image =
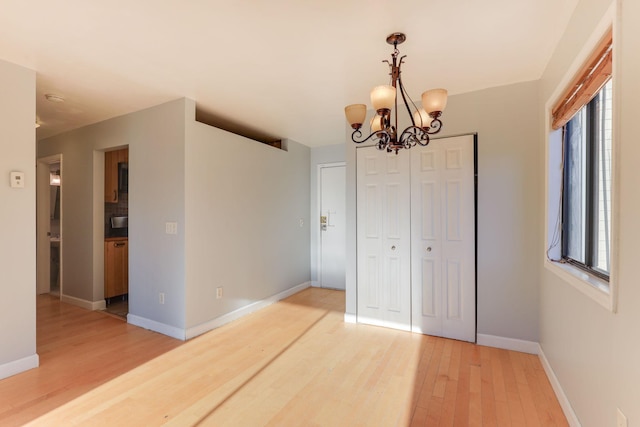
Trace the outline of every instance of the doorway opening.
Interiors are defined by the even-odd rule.
[[[129,200],[128,193],[129,151],[127,147],[104,152],[104,286],[105,312],[126,319],[129,309],[128,252],[128,210]]]
[[[37,282],[37,294],[50,294],[60,298],[63,294],[63,277],[62,260],[63,252],[62,201],[63,177],[62,154],[42,158],[37,160],[36,196],[37,242],[37,262],[36,266]]]

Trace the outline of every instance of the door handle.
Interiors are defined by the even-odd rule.
[[[394,244],[391,248],[392,251],[395,251],[396,250],[396,246]]]
[[[117,201],[117,190],[114,190],[114,192],[113,201]]]
[[[114,242],[114,247],[122,247],[126,244],[123,242],[116,242],[115,244]]]
[[[427,252],[431,252],[432,248],[431,247],[427,247],[426,250]]]

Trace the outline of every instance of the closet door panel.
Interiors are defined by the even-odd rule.
[[[463,136],[434,140],[426,147],[411,148],[412,184],[412,331],[475,342],[476,323],[475,286],[475,191],[474,136]]]
[[[358,263],[357,276],[358,310],[357,314],[358,322],[409,330],[411,323],[410,278],[410,216],[409,157],[391,154],[369,147],[357,149],[357,239]]]

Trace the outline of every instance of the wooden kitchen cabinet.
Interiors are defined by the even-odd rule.
[[[119,198],[118,187],[118,163],[128,163],[128,148],[122,149],[113,151],[105,152],[105,189],[104,194],[106,203],[117,203]]]
[[[125,237],[118,239],[112,239],[105,241],[104,290],[104,298],[110,298],[128,293],[128,241]]]

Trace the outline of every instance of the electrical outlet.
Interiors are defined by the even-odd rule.
[[[165,230],[166,234],[170,234],[175,235],[177,234],[177,222],[166,222],[165,226]]]
[[[628,427],[628,421],[626,417],[618,407],[617,409],[617,422],[616,426],[619,427]]]
[[[216,299],[221,299],[223,296],[223,289],[222,287],[218,287],[217,289],[216,287]]]
[[[165,294],[163,293],[159,293],[159,304],[164,304],[165,302]]]

